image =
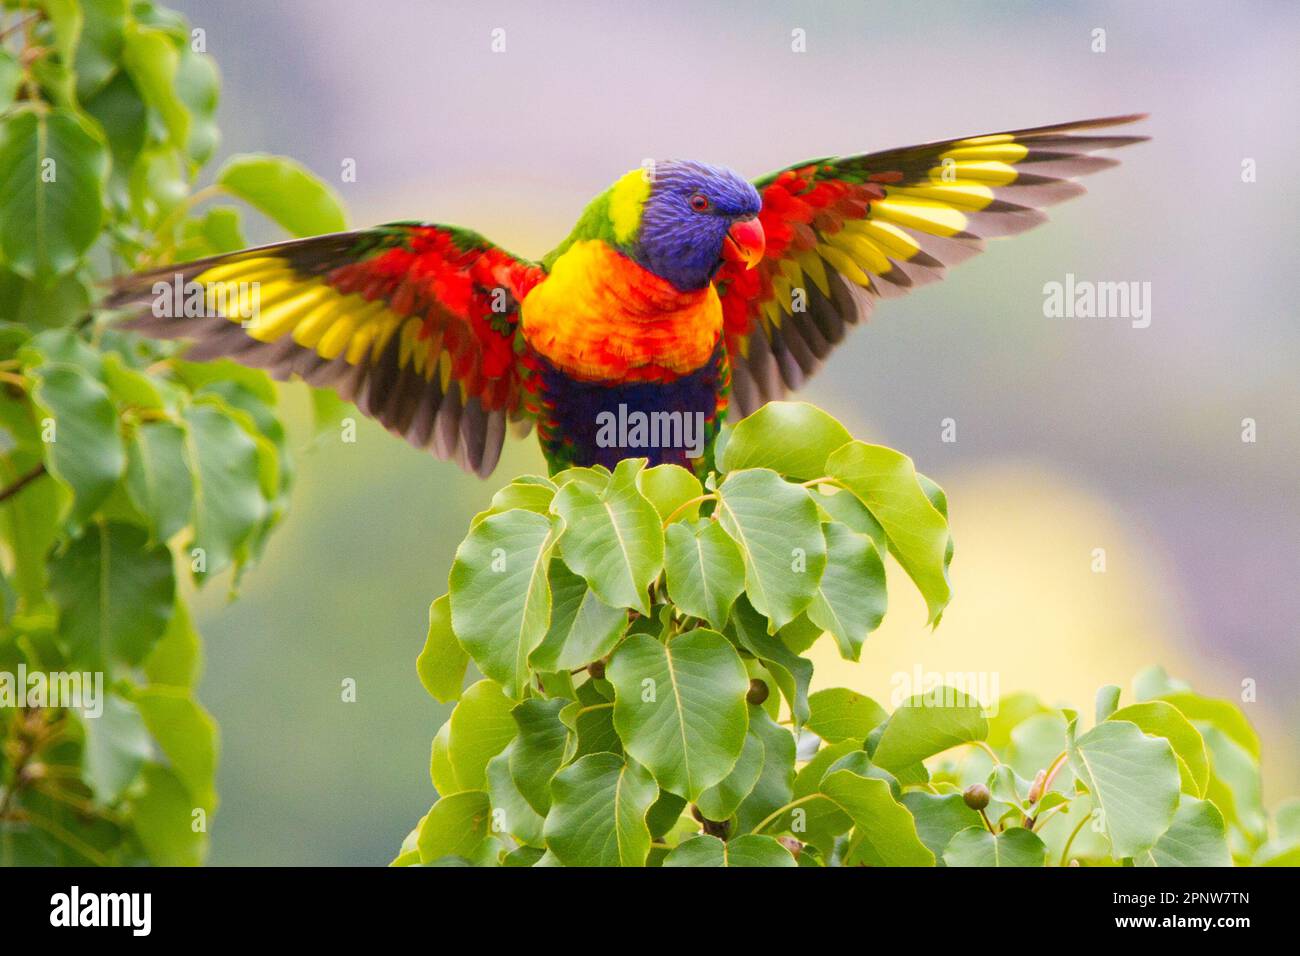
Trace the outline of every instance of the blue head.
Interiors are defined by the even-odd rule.
[[[649,189],[642,206],[639,225],[629,249],[633,260],[683,291],[706,288],[726,256],[743,261],[751,267],[761,259],[764,245],[762,229],[756,218],[762,203],[754,186],[732,170],[691,161],[668,161],[656,163],[649,174]]]

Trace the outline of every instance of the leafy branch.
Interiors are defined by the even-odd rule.
[[[948,603],[952,548],[944,493],[896,451],[855,441],[836,420],[806,403],[772,403],[724,434],[717,470],[701,478],[676,467],[647,468],[641,460],[515,479],[474,519],[449,575],[449,593],[434,601],[418,672],[429,692],[456,707],[434,740],[430,774],[439,798],[402,844],[395,866],[458,861],[487,866],[866,865],[1043,866],[1050,860],[1161,865],[1253,863],[1295,850],[1269,842],[1245,803],[1220,800],[1240,755],[1224,751],[1222,777],[1215,777],[1210,742],[1230,727],[1239,746],[1258,749],[1228,705],[1199,698],[1155,670],[1139,677],[1139,702],[1120,709],[1116,687],[1099,694],[1098,724],[1082,734],[1076,714],[1037,703],[980,701],[960,687],[917,687],[890,709],[843,687],[812,691],[811,647],[826,639],[851,660],[886,613],[885,556],[889,554],[924,596],[934,622]],[[1043,766],[1029,765],[1016,740],[1055,756]],[[471,662],[484,677],[464,689]]]
[[[0,725],[0,864],[192,864],[202,862],[215,805],[216,727],[195,696],[201,646],[181,591],[185,571],[199,586],[228,570],[235,578],[257,559],[286,510],[292,471],[274,389],[266,375],[230,365],[191,366],[175,346],[144,343],[115,329],[95,307],[110,272],[245,248],[239,208],[225,203],[198,209],[206,199],[235,198],[297,235],[340,229],[344,218],[333,192],[294,162],[273,156],[234,156],[204,189],[198,181],[217,146],[218,71],[181,16],[152,3],[35,1],[0,13],[0,369],[0,714],[15,716]],[[65,678],[91,681],[70,700],[50,694]],[[42,678],[20,687],[17,674]]]

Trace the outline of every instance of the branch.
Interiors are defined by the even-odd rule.
[[[38,20],[44,16],[43,12],[39,11],[23,19],[19,19],[2,31],[0,31],[0,41],[6,39],[12,34]]]
[[[42,462],[0,492],[0,504],[19,493],[29,484],[46,473],[46,465]]]

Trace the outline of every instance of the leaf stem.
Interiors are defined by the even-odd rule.
[[[717,500],[718,497],[716,493],[707,493],[688,500],[684,502],[674,509],[664,521],[662,526],[665,528],[675,520],[680,514],[693,505],[697,505],[710,500]]]
[[[1032,822],[1031,830],[1036,833],[1041,831],[1045,825],[1045,823],[1050,821],[1054,816],[1061,812],[1069,804],[1061,804],[1048,810],[1044,813],[1034,818]]]
[[[218,184],[212,184],[195,192],[173,210],[152,232],[154,239],[163,243],[146,257],[150,265],[160,264],[163,255],[173,252],[176,243],[170,238],[170,234],[196,206],[207,200],[225,193],[224,187]]]
[[[27,821],[48,833],[66,846],[100,866],[108,867],[109,859],[93,847],[81,840],[72,833],[53,821],[44,818],[28,810],[23,813]]]
[[[817,798],[830,799],[818,791],[792,801],[767,816],[754,827],[751,832],[757,835],[770,824],[794,808]]]
[[[46,465],[42,462],[16,480],[12,484],[0,491],[0,502],[6,501],[21,491],[29,484],[46,473]]]
[[[595,711],[614,707],[612,702],[589,705],[582,708],[573,716],[575,720],[584,714]]]
[[[42,11],[38,11],[23,19],[19,19],[0,32],[0,40],[6,39],[12,34],[19,30],[24,28],[30,23],[39,20],[44,15]]]
[[[1092,813],[1083,816],[1072,832],[1064,845],[1058,866],[1064,867],[1068,864],[1069,852],[1076,837],[1083,827],[1092,817]]]
[[[809,489],[824,484],[830,484],[840,488],[846,490],[841,482],[836,478],[828,476],[824,476],[800,483],[801,487]]]

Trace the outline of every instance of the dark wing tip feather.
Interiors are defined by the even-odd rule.
[[[239,322],[217,315],[194,317],[155,316],[151,308],[155,283],[180,277],[185,283],[200,277],[207,269],[253,259],[275,258],[305,282],[321,278],[340,266],[353,264],[377,243],[397,244],[408,225],[440,229],[433,224],[393,224],[361,232],[339,233],[275,243],[237,252],[157,268],[111,279],[104,302],[106,309],[127,312],[116,327],[159,339],[190,339],[185,358],[196,361],[229,358],[251,367],[264,369],[278,381],[296,376],[315,387],[330,388],[395,435],[443,460],[451,460],[478,477],[487,477],[499,461],[506,430],[507,408],[488,410],[479,395],[464,396],[462,383],[453,380],[445,392],[435,366],[424,375],[401,361],[401,334],[392,334],[383,351],[351,364],[341,352],[331,359],[297,343],[289,331],[270,342],[251,337]],[[474,235],[487,248],[491,245]]]

